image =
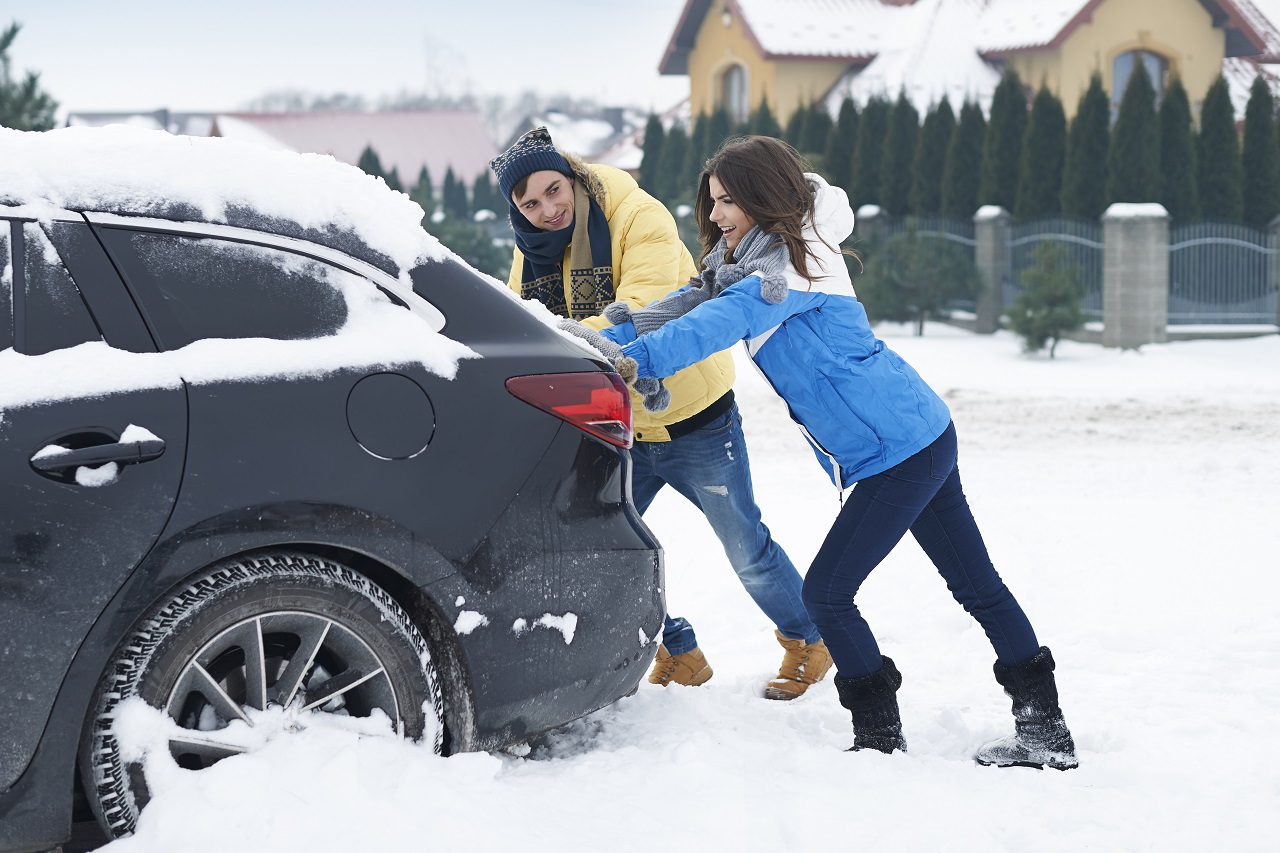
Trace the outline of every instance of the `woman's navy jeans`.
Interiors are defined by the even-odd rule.
[[[937,568],[955,599],[981,624],[1001,662],[1013,666],[1036,655],[1040,647],[1031,624],[993,566],[962,489],[957,463],[956,431],[953,424],[928,447],[890,469],[858,482],[829,532],[804,580],[802,600],[831,652],[840,675],[849,679],[871,674],[881,668],[881,651],[853,599],[862,583],[909,530]]]

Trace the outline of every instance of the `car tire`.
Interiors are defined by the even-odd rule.
[[[246,709],[276,705],[306,709],[313,701],[319,709],[365,717],[377,707],[391,719],[395,731],[408,738],[431,738],[436,752],[441,752],[444,716],[438,677],[424,637],[405,610],[377,584],[345,565],[308,554],[272,551],[226,561],[201,574],[143,617],[120,644],[105,672],[82,735],[79,761],[82,783],[92,810],[109,838],[129,835],[149,797],[141,765],[124,762],[114,729],[115,711],[122,701],[134,695],[163,710],[202,743],[195,747],[180,739],[170,739],[170,750],[180,765],[196,770],[235,752],[202,742]]]

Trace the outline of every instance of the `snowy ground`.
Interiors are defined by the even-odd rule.
[[[1275,612],[1280,557],[1280,336],[1245,341],[1180,343],[1123,353],[1064,342],[1055,361],[1022,355],[1010,334],[983,337],[932,324],[922,339],[897,326],[878,330],[952,405],[968,494],[997,566],[1056,655],[1063,706],[1080,750],[1081,769],[1067,773],[979,768],[968,759],[975,746],[1012,728],[1008,702],[991,678],[992,652],[978,626],[956,605],[914,541],[905,541],[869,579],[859,603],[906,679],[900,695],[909,755],[843,753],[851,741],[849,720],[828,680],[792,704],[757,698],[781,656],[770,627],[741,590],[704,521],[675,494],[661,496],[647,518],[667,548],[670,609],[693,620],[716,676],[702,689],[642,687],[636,695],[554,735],[528,758],[474,754],[439,760],[424,748],[320,725],[199,774],[181,773],[163,781],[135,836],[110,846],[111,853],[248,850],[640,851],[674,843],[691,850],[1275,850],[1280,823],[1280,626]],[[764,518],[800,567],[808,564],[837,509],[836,496],[802,439],[751,367],[742,361],[738,389]]]

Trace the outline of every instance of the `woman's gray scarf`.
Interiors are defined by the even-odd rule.
[[[787,283],[784,274],[790,259],[785,242],[779,237],[753,226],[733,250],[733,262],[726,263],[727,245],[724,237],[703,260],[703,270],[691,279],[688,287],[640,309],[633,309],[625,302],[614,302],[605,309],[604,316],[615,325],[631,321],[638,335],[646,334],[687,313],[752,273],[761,273],[761,296],[767,303],[778,304],[787,297]],[[591,329],[571,320],[560,320],[561,328],[587,341],[608,358],[642,397],[645,409],[653,412],[665,410],[670,405],[670,394],[661,379],[635,377],[635,361],[621,355],[621,347]]]
[[[646,334],[687,313],[748,275],[757,272],[761,274],[761,295],[768,303],[777,304],[787,297],[787,283],[784,274],[790,259],[785,242],[779,236],[762,231],[758,226],[753,226],[733,250],[733,262],[726,263],[727,246],[724,237],[703,260],[703,270],[691,279],[687,289],[672,294],[641,309],[633,310],[626,302],[614,302],[606,308],[604,314],[615,325],[629,321],[634,323],[638,335]]]

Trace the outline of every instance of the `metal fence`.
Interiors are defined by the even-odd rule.
[[[972,220],[955,219],[939,216],[890,217],[882,215],[876,218],[874,227],[861,235],[855,230],[855,236],[885,242],[914,227],[918,236],[925,239],[940,239],[959,246],[970,263],[974,263],[976,245],[974,224]],[[963,299],[950,301],[947,306],[950,310],[975,312],[975,299]]]
[[[1169,227],[1169,325],[1276,324],[1280,298],[1280,238],[1267,231],[1243,225],[1214,222],[1194,222]],[[1081,307],[1087,321],[1103,320],[1104,226],[1098,221],[1065,217],[1054,217],[1011,224],[1008,248],[1011,273],[1002,283],[1002,304],[1007,312],[1021,293],[1023,276],[1036,262],[1036,248],[1046,244],[1058,244],[1080,276],[1082,288]],[[975,261],[975,227],[972,221],[936,217],[891,217],[882,215],[860,221],[857,238],[866,240],[868,249],[914,227],[920,237],[946,240],[964,248],[967,257]],[[952,310],[975,312],[973,299],[949,303]]]
[[[1081,307],[1087,320],[1101,320],[1103,315],[1103,226],[1097,221],[1064,217],[1054,217],[1027,221],[1014,225],[1011,230],[1011,276],[1003,282],[1003,304],[1008,311],[1021,291],[1022,275],[1036,263],[1036,248],[1047,243],[1056,243],[1062,247],[1069,263],[1076,268],[1083,290]]]
[[[1198,222],[1171,227],[1169,238],[1169,324],[1248,324],[1277,322],[1277,285],[1273,271],[1276,248],[1266,231],[1243,225],[1214,222]]]

